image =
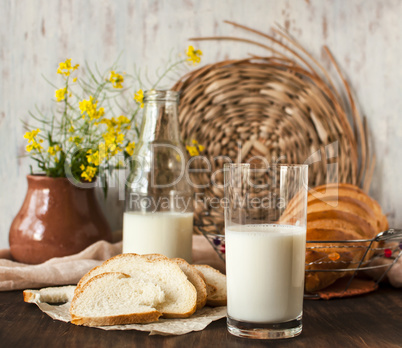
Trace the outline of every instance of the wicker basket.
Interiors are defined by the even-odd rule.
[[[181,101],[179,107],[179,121],[181,126],[182,138],[188,141],[195,139],[206,148],[201,155],[205,155],[211,166],[205,160],[197,159],[190,165],[192,169],[207,169],[207,171],[189,174],[197,192],[195,208],[196,221],[207,212],[221,231],[223,224],[223,210],[217,199],[223,198],[223,164],[230,160],[234,162],[265,159],[270,162],[291,163],[309,163],[309,186],[313,187],[330,182],[342,182],[356,184],[367,189],[370,181],[367,142],[367,135],[345,80],[345,91],[337,91],[332,81],[328,79],[328,73],[316,62],[316,66],[305,60],[300,61],[294,50],[282,44],[286,48],[290,58],[278,53],[268,57],[254,57],[249,59],[225,61],[203,67],[183,77],[172,89],[181,91]],[[345,105],[341,96],[346,94],[349,98],[349,105]],[[282,33],[283,37],[297,45],[288,37]],[[321,71],[324,77],[319,76],[317,71]],[[265,34],[259,33],[264,36],[273,39]]]

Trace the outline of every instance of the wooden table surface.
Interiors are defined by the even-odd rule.
[[[402,347],[402,289],[396,290],[384,284],[379,290],[370,294],[346,299],[334,299],[329,301],[319,300],[306,300],[304,306],[304,329],[300,336],[292,339],[276,341],[265,341],[251,340],[234,337],[227,332],[225,319],[214,322],[202,331],[174,337],[158,336],[150,336],[146,333],[134,331],[106,331],[98,329],[76,326],[71,324],[53,320],[39,310],[36,305],[23,302],[22,291],[0,292],[0,348],[14,347],[142,347],[261,347],[265,346],[276,347],[307,347],[311,348],[338,347],[344,348],[353,347],[374,347],[385,348]]]

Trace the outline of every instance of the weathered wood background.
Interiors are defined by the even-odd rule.
[[[223,23],[226,18],[268,33],[275,23],[282,25],[327,67],[328,61],[321,50],[324,44],[329,46],[352,85],[361,109],[366,116],[374,138],[377,161],[371,192],[389,215],[390,225],[402,228],[402,154],[402,1],[396,0],[246,0],[115,0],[0,0],[0,217],[0,248],[8,247],[8,231],[13,218],[20,208],[25,195],[29,160],[19,157],[24,154],[25,142],[21,120],[28,120],[28,110],[33,110],[36,104],[45,113],[55,90],[43,79],[42,74],[53,81],[58,78],[55,73],[59,62],[72,57],[74,62],[96,64],[105,69],[112,64],[121,52],[119,66],[128,71],[133,71],[134,63],[151,71],[166,64],[171,52],[182,52],[189,43],[188,38],[196,36],[227,35],[243,35],[241,31]],[[196,45],[204,51],[203,63],[211,63],[227,58],[244,58],[249,52],[267,54],[244,44],[229,42],[203,42]]]

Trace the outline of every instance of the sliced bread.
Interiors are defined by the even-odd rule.
[[[75,292],[76,294],[92,278],[97,275],[107,272],[119,272],[124,273],[136,279],[155,284],[161,287],[165,294],[165,301],[157,306],[157,310],[161,312],[165,318],[183,318],[188,317],[194,313],[196,309],[197,299],[197,293],[195,288],[187,278],[176,263],[166,258],[160,257],[156,257],[151,260],[144,256],[133,254],[120,254],[106,261],[101,265],[88,272],[80,281]]]
[[[179,258],[170,259],[177,264],[187,277],[189,281],[193,284],[197,292],[197,310],[203,308],[207,301],[207,290],[206,283],[198,270],[191,265],[183,259]]]
[[[73,297],[76,286],[69,286],[53,287],[45,288],[38,290],[24,290],[23,293],[24,301],[30,303],[38,301],[42,302],[51,303],[65,303],[71,301]]]
[[[207,291],[207,300],[208,298],[210,299],[217,291],[218,290],[217,287],[209,283],[206,283]],[[204,276],[204,280],[205,282],[205,278]],[[202,274],[201,271],[200,273]]]
[[[226,305],[227,301],[226,276],[217,270],[207,265],[192,265],[203,274],[207,284],[209,284],[217,289],[216,292],[213,292],[209,295],[207,295],[207,305],[214,306],[222,306]]]
[[[95,326],[101,326],[152,322],[157,320],[163,314],[155,308],[161,305],[165,300],[165,294],[161,287],[153,283],[139,279],[133,278],[126,274],[119,272],[111,272],[97,275],[88,280],[81,288],[76,291],[70,307],[70,313],[72,318],[71,322],[76,325]]]

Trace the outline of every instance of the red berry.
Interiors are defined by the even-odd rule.
[[[390,249],[385,249],[384,251],[384,255],[386,258],[390,258],[392,255],[392,250]]]

